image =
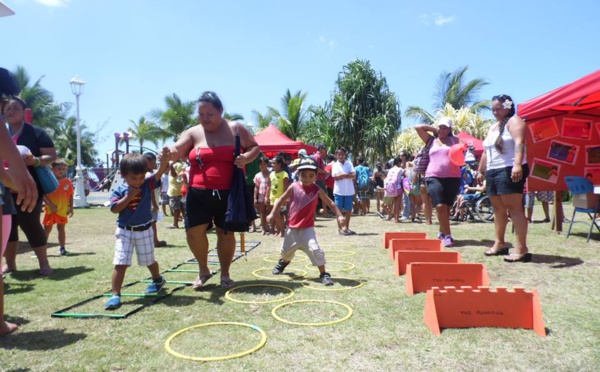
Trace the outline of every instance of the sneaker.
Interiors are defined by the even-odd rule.
[[[446,247],[452,247],[454,243],[454,241],[451,235],[445,235],[443,239],[445,248]]]
[[[444,240],[445,236],[443,233],[439,232],[437,236],[437,239],[442,240]]]
[[[161,291],[166,283],[166,281],[162,275],[157,279],[153,279],[153,283],[150,284],[147,288],[145,292],[147,294],[157,293]]]
[[[64,247],[60,247],[60,255],[66,255],[68,253]]]
[[[322,282],[322,284],[326,286],[330,286],[334,285],[334,281],[332,279],[330,274],[326,272],[323,273],[319,275]]]
[[[339,235],[345,236],[347,236],[351,235],[350,231],[348,230],[344,230],[346,231],[341,231],[340,230]]]
[[[278,275],[282,273],[289,264],[291,262],[284,262],[283,259],[279,259],[278,263],[277,264],[272,271],[272,272],[274,275]]]
[[[105,309],[108,310],[112,310],[117,309],[121,307],[121,299],[120,295],[113,295],[105,304]]]

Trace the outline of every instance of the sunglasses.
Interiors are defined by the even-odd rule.
[[[197,148],[196,151],[196,155],[195,160],[199,168],[202,168],[203,164],[201,157],[201,153],[200,148]]]

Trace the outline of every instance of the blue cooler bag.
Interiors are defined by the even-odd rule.
[[[42,189],[45,195],[49,194],[53,192],[58,188],[59,184],[57,179],[49,166],[40,166],[34,168],[39,181],[42,187]]]

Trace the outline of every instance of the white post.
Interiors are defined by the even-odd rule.
[[[88,207],[87,199],[85,194],[84,183],[81,164],[81,140],[80,121],[79,98],[83,91],[83,86],[85,82],[81,80],[76,76],[70,82],[73,94],[76,96],[76,120],[77,142],[77,162],[76,169],[75,184],[74,207],[77,208],[81,208]]]

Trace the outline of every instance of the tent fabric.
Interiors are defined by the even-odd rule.
[[[600,116],[600,69],[576,81],[518,105],[518,112],[519,116],[528,121],[559,115],[582,113],[589,115]]]
[[[305,149],[309,155],[316,152],[316,147],[304,143],[300,141],[293,141],[282,133],[277,127],[271,124],[269,126],[254,136],[254,138],[258,144],[262,153],[269,158],[276,156],[280,152],[289,153],[293,158],[297,157],[299,149]]]
[[[477,159],[481,158],[481,156],[483,153],[484,149],[483,145],[483,141],[465,132],[461,132],[457,134],[457,137],[465,143],[467,144],[471,144],[475,147],[473,152]]]
[[[528,191],[564,191],[569,190],[564,180],[565,176],[586,176],[596,185],[600,184],[600,71],[599,70],[578,80],[518,105],[518,115],[526,121],[527,161],[530,167],[530,175],[528,179]]]

